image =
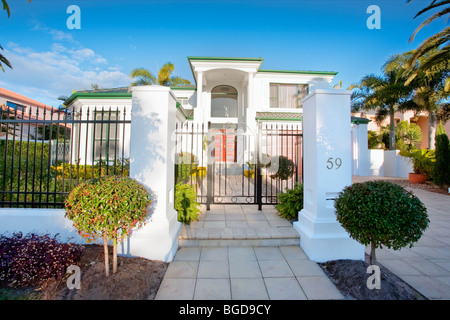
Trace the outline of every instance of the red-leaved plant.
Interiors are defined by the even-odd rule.
[[[15,233],[10,236],[0,235],[0,282],[4,281],[16,286],[24,286],[37,285],[50,279],[61,279],[66,273],[67,268],[78,260],[82,252],[82,246],[71,243],[62,243],[58,241],[57,236],[52,237],[48,234],[40,235],[34,233],[30,233],[24,236],[21,232]]]

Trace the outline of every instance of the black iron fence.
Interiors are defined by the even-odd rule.
[[[0,124],[1,128],[0,143],[0,207],[7,207],[60,208],[64,206],[64,201],[70,191],[81,182],[94,178],[110,175],[129,175],[129,157],[130,121],[128,111],[122,107],[99,108],[93,107],[85,107],[77,111],[31,108],[27,111],[19,110],[4,106],[0,110]]]
[[[278,194],[294,187],[296,183],[303,183],[303,162],[302,133],[300,124],[279,124],[259,123],[256,133],[249,130],[242,130],[236,125],[213,125],[209,124],[208,128],[199,124],[186,123],[182,125],[177,125],[176,132],[176,147],[175,170],[176,182],[189,183],[197,193],[197,198],[200,203],[208,205],[214,203],[230,204],[234,203],[245,204],[258,204],[260,208],[265,204],[278,204]]]

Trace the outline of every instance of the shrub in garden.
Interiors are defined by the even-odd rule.
[[[276,209],[277,209],[281,217],[285,218],[289,220],[298,219],[298,212],[303,209],[303,184],[296,183],[293,189],[286,189],[286,192],[278,194],[279,203],[276,205]]]
[[[197,195],[193,188],[188,184],[178,183],[175,188],[175,200],[174,207],[178,212],[178,221],[188,224],[194,220],[198,220],[198,214],[201,212],[199,208],[200,205],[197,201]]]
[[[362,244],[371,246],[370,259],[370,265],[375,263],[375,249],[382,246],[397,250],[408,245],[412,247],[414,243],[418,241],[429,223],[426,207],[415,195],[398,185],[384,181],[369,181],[362,183],[356,183],[344,189],[335,201],[335,206],[338,220],[351,237]]]
[[[175,155],[175,178],[177,182],[187,182],[193,172],[196,172],[199,162],[196,156],[188,152],[181,152]]]
[[[275,179],[287,180],[288,179],[292,176],[294,172],[295,166],[294,162],[288,158],[284,156],[280,156],[276,157],[272,157],[271,164],[269,167],[269,171],[274,173],[270,176]]]
[[[63,277],[66,273],[67,268],[78,260],[82,251],[82,246],[70,243],[62,243],[58,241],[57,236],[51,237],[48,235],[40,235],[32,233],[25,235],[21,233],[15,233],[10,236],[0,235],[0,281],[4,281],[11,283],[15,286],[24,286],[37,285],[51,279],[58,279]]]
[[[450,144],[449,139],[445,131],[444,127],[441,122],[436,130],[435,143],[435,163],[433,175],[434,181],[437,185],[450,185]]]
[[[108,247],[108,240],[112,240],[113,244],[113,274],[117,269],[117,242],[123,239],[131,234],[133,228],[143,227],[151,201],[150,195],[145,187],[135,180],[128,177],[118,176],[109,176],[80,184],[70,192],[65,204],[66,212],[66,217],[73,221],[74,227],[79,231],[77,232],[88,241],[96,240],[99,237],[103,239],[105,254],[105,274],[109,276]]]
[[[119,160],[106,162],[105,160],[100,161],[96,161],[95,165],[87,165],[71,164],[67,163],[56,166],[50,166],[52,172],[58,179],[62,179],[64,176],[64,179],[92,179],[105,176],[112,175],[118,175],[129,176],[129,159],[117,159]]]

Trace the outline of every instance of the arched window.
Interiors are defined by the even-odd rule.
[[[214,87],[211,93],[211,117],[217,117],[234,118],[238,117],[238,92],[234,87],[226,85],[221,85]]]

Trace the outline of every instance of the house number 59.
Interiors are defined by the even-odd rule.
[[[327,169],[331,170],[334,167],[337,169],[335,170],[339,169],[342,164],[342,162],[341,158],[335,158],[335,159],[331,157],[332,158],[328,158],[327,163]]]

